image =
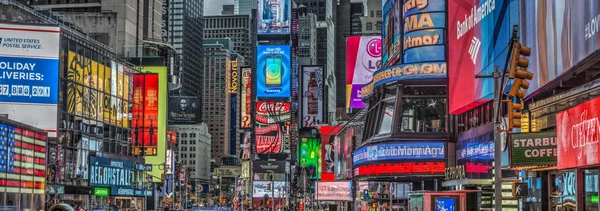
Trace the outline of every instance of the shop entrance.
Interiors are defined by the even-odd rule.
[[[576,198],[577,190],[576,171],[570,171],[568,172],[554,172],[550,174],[551,183],[552,185],[550,197],[550,202],[552,210],[559,211],[577,211],[577,202]]]

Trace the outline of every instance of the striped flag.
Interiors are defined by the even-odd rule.
[[[46,154],[46,135],[37,133],[16,127],[0,123],[0,192],[14,192],[29,193],[44,194]]]

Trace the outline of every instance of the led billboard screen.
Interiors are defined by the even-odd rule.
[[[302,66],[302,74],[301,99],[302,113],[301,127],[305,128],[308,127],[312,127],[323,122],[324,110],[323,112],[324,96],[324,74],[324,66]]]
[[[518,14],[517,1],[469,0],[459,0],[455,1],[448,1],[448,43],[448,63],[450,71],[448,72],[449,84],[449,105],[451,114],[459,114],[483,103],[493,98],[493,78],[475,78],[474,75],[483,74],[491,74],[496,66],[503,67],[507,53],[506,45],[511,37],[512,27],[519,20],[515,18]],[[481,11],[474,14],[473,11]]]
[[[239,99],[240,107],[240,128],[245,129],[250,128],[251,118],[251,113],[252,91],[252,80],[251,82],[252,74],[252,69],[249,67],[242,67],[241,70],[240,79],[241,83],[239,88],[240,90],[240,101]]]
[[[132,117],[132,138],[133,154],[136,155],[157,155],[158,130],[158,107],[159,103],[158,98],[158,82],[159,78],[158,74],[136,74],[134,77],[133,89],[134,93],[133,96]]]
[[[320,178],[322,170],[321,167],[321,144],[320,139],[316,138],[302,138],[299,147],[298,155],[299,159],[299,165],[304,167],[307,166],[312,166],[316,167],[317,173],[317,178]]]
[[[283,123],[278,123],[269,125],[265,127],[255,129],[256,137],[255,135],[256,143],[256,149],[258,154],[275,154],[288,153],[290,152],[289,139],[290,134],[289,131],[290,122],[285,122]]]
[[[257,21],[257,34],[290,34],[290,17],[291,11],[290,0],[258,0]]]
[[[291,72],[290,59],[290,45],[259,45],[257,48],[257,68],[256,72],[257,82],[256,90],[257,90],[256,96],[259,98],[290,98],[290,76]]]
[[[382,35],[383,41],[380,43],[382,44],[381,59],[382,67],[392,66],[398,63],[400,59],[401,45],[402,43],[400,38],[402,27],[401,23],[402,1],[400,0],[384,0],[382,6],[383,10]]]
[[[196,123],[200,122],[200,113],[201,111],[199,98],[195,96],[169,96],[169,107],[168,105],[169,112],[169,123]]]
[[[352,201],[352,181],[338,181],[334,182],[316,182],[316,200],[321,201]]]
[[[20,122],[36,126],[43,129],[56,130],[58,93],[59,75],[59,50],[60,28],[51,26],[18,25],[6,24],[0,24],[0,111],[10,112],[10,118]]]
[[[360,88],[365,84],[369,83],[372,79],[374,72],[381,68],[381,61],[382,47],[381,38],[377,36],[352,36],[347,38],[346,47],[346,107],[349,108],[362,108],[366,105],[361,100],[361,95]]]
[[[287,102],[270,102],[260,101],[256,103],[256,108],[255,119],[257,124],[262,125],[267,125],[289,121],[291,118],[291,103]]]
[[[413,1],[406,1],[404,4],[404,11],[403,15],[404,21],[403,42],[403,63],[414,63],[438,61],[445,61],[445,53],[444,32],[446,27],[445,8],[446,4],[444,0],[430,0],[425,4],[420,4]]]
[[[445,157],[445,144],[442,142],[425,142],[419,143],[415,142],[411,143],[403,143],[388,143],[369,145],[358,149],[353,153],[354,165],[356,165],[368,162],[387,161],[412,160],[443,160]]]

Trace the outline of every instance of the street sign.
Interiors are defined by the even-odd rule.
[[[512,187],[512,195],[515,197],[528,197],[529,193],[528,192],[528,183],[524,182],[513,182]]]

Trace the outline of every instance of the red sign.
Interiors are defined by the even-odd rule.
[[[168,139],[171,143],[176,144],[177,142],[177,133],[173,131],[168,130],[167,132],[168,136]]]
[[[490,171],[489,170],[493,168],[493,166],[485,165],[481,163],[477,163],[467,162],[466,165],[465,169],[467,173],[482,173],[486,174]]]
[[[269,115],[280,115],[285,114],[290,112],[291,108],[291,104],[288,102],[257,102],[257,106],[256,111],[258,114]]]
[[[276,153],[280,153],[282,149],[282,143],[283,133],[280,124],[273,124],[263,128],[256,128],[256,143],[257,153],[259,154]]]
[[[558,169],[566,169],[600,164],[599,142],[600,140],[600,97],[598,97],[556,115],[556,126],[558,157]]]
[[[133,155],[141,155],[144,148],[144,155],[157,155],[158,129],[158,80],[159,78],[158,74],[138,74],[133,76],[133,92],[132,119],[132,128],[131,132],[133,151]]]
[[[413,174],[422,175],[443,175],[445,172],[445,162],[405,162],[401,163],[397,163],[375,164],[366,165],[357,167],[354,170],[354,176],[386,176],[409,175]]]

